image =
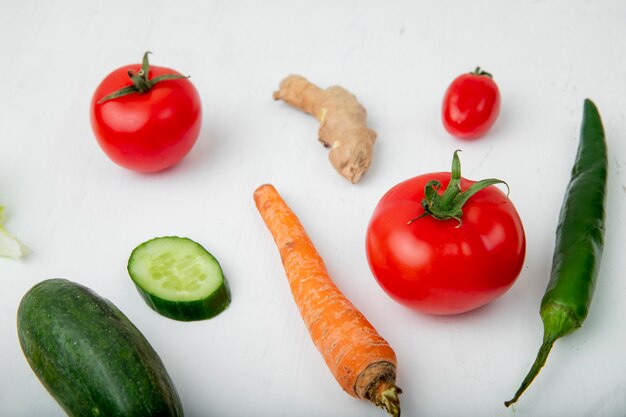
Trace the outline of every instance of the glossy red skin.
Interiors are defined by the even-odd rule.
[[[367,228],[366,247],[367,259],[373,274],[382,288],[395,300],[408,307],[424,313],[443,315],[463,313],[482,306],[503,294],[513,285],[523,266],[526,245],[522,222],[513,204],[501,190],[494,186],[490,186],[480,191],[470,198],[463,208],[462,225],[457,228],[458,222],[454,219],[442,221],[429,216],[418,219],[410,224],[406,223],[424,212],[421,202],[424,197],[424,186],[431,179],[439,180],[442,184],[441,190],[446,189],[451,173],[432,173],[415,177],[400,183],[387,192],[378,203]],[[473,182],[462,178],[461,183],[462,190],[466,190]]]
[[[188,79],[167,80],[158,83],[148,92],[141,94],[132,94],[107,101],[101,104],[96,103],[101,98],[119,89],[132,84],[127,73],[129,69],[138,73],[142,66],[138,64],[121,67],[109,74],[100,84],[94,93],[91,104],[91,125],[100,146],[110,159],[122,167],[141,172],[154,172],[166,169],[176,164],[192,149],[200,132],[202,117],[200,98],[196,89]],[[149,79],[164,74],[179,74],[172,69],[150,65]]]
[[[463,139],[475,139],[484,135],[494,124],[500,112],[500,95],[498,87],[491,77],[469,73],[457,77],[448,88],[445,94],[442,106],[442,118],[445,129],[453,136]]]

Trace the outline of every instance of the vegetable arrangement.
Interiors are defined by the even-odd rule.
[[[395,386],[396,370],[396,355],[392,349],[367,320],[338,289],[329,276],[324,263],[297,217],[284,201],[273,186],[267,184],[259,187],[254,193],[254,201],[278,248],[295,302],[314,342],[337,381],[346,392],[355,397],[369,400],[388,411],[393,416],[400,416],[400,406],[398,394],[402,391]]]
[[[405,306],[429,314],[460,314],[480,307],[505,293],[519,277],[527,251],[524,229],[505,182],[496,178],[474,181],[462,178],[459,155],[454,151],[451,171],[423,174],[394,185],[378,202],[367,228],[366,255],[372,274],[386,293]],[[70,416],[183,416],[183,407],[161,360],[138,329],[113,304],[82,285],[57,278],[36,284],[23,298],[17,313],[18,338],[25,356],[37,377]],[[254,191],[254,202],[278,249],[293,297],[313,341],[339,385],[353,397],[369,400],[394,416],[400,416],[400,390],[396,385],[397,360],[394,350],[330,279],[324,262],[295,214],[272,185],[264,184]],[[177,164],[195,145],[201,126],[201,105],[198,93],[188,78],[173,70],[149,65],[147,51],[141,64],[122,67],[109,74],[96,89],[91,102],[91,124],[99,145],[116,164],[138,172],[156,172]],[[515,403],[544,365],[555,340],[580,328],[588,313],[602,255],[607,168],[607,152],[600,115],[591,100],[585,101],[579,148],[559,220],[551,278],[540,308],[545,334],[537,358],[514,397],[504,405]],[[126,268],[142,299],[160,315],[180,321],[211,319],[225,310],[231,302],[230,288],[219,263],[204,247],[188,238],[169,236],[150,239],[133,249]],[[351,183],[357,183],[370,166],[376,132],[367,126],[367,112],[351,93],[338,85],[323,90],[299,75],[285,77],[273,96],[319,119],[319,140],[330,149],[329,158],[334,168]],[[478,69],[455,79],[445,93],[442,109],[443,125],[450,134],[462,139],[475,139],[485,134],[497,120],[500,108],[500,93],[490,74]],[[24,254],[23,246],[2,227],[3,212],[0,206],[0,256],[18,257]],[[498,183],[506,185],[506,194],[497,187]]]
[[[555,341],[581,327],[587,316],[594,292],[604,245],[605,211],[607,172],[607,150],[601,118],[595,104],[587,98],[584,103],[583,117],[578,150],[569,183],[561,210],[556,235],[556,241],[549,284],[541,303],[540,314],[544,328],[543,341],[535,361],[519,389],[511,400],[504,402],[507,407],[516,402],[531,383],[545,363]]]
[[[37,377],[69,416],[152,417],[183,416],[183,408],[175,388],[160,358],[142,334],[115,305],[80,284],[61,279],[49,279],[37,284],[24,295],[17,313],[17,325],[19,341],[25,356]]]

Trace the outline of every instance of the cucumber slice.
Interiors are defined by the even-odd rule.
[[[133,250],[128,262],[128,271],[140,294],[149,306],[159,314],[179,321],[190,321],[207,319],[215,316],[227,308],[231,300],[230,290],[218,262],[204,247],[188,238],[170,236],[154,238],[141,244]]]

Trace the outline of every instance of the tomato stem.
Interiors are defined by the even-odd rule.
[[[485,76],[491,78],[493,78],[492,74],[483,70],[478,66],[477,66],[475,70],[469,74],[471,74],[481,76]]]
[[[149,71],[150,69],[148,55],[152,53],[148,51],[143,55],[141,70],[137,73],[131,70],[128,70],[128,75],[132,83],[132,85],[127,86],[115,91],[100,99],[97,103],[101,104],[107,101],[131,94],[143,94],[151,90],[152,87],[161,81],[186,78],[190,77],[174,73],[161,75],[149,80]]]
[[[138,93],[143,93],[147,92],[150,88],[150,81],[143,76],[142,72],[143,70],[136,74],[131,70],[129,70],[128,75],[132,82],[134,87]]]
[[[461,218],[463,213],[462,208],[465,203],[475,194],[479,191],[491,185],[502,183],[507,186],[507,196],[509,188],[506,182],[494,178],[486,179],[473,183],[467,190],[462,191],[460,184],[461,178],[461,166],[458,154],[459,150],[455,150],[453,157],[451,172],[451,180],[441,196],[438,191],[441,187],[441,183],[436,180],[429,181],[425,186],[424,193],[425,197],[421,203],[424,209],[424,213],[408,222],[410,224],[418,219],[429,215],[438,220],[445,220],[454,219],[458,221],[457,228],[463,224]]]

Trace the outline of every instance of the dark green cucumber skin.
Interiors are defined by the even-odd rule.
[[[166,317],[180,321],[194,321],[208,319],[216,316],[222,312],[229,306],[231,299],[231,295],[227,280],[224,277],[224,285],[219,288],[205,299],[192,301],[181,302],[177,302],[166,300],[144,291],[140,286],[136,285],[137,290],[146,303],[157,313]]]
[[[160,358],[142,334],[116,306],[82,285],[63,279],[49,279],[37,284],[26,293],[19,306],[17,316],[18,337],[24,354],[34,372],[48,391],[69,416],[138,417],[183,416],[183,408],[175,388]]]

